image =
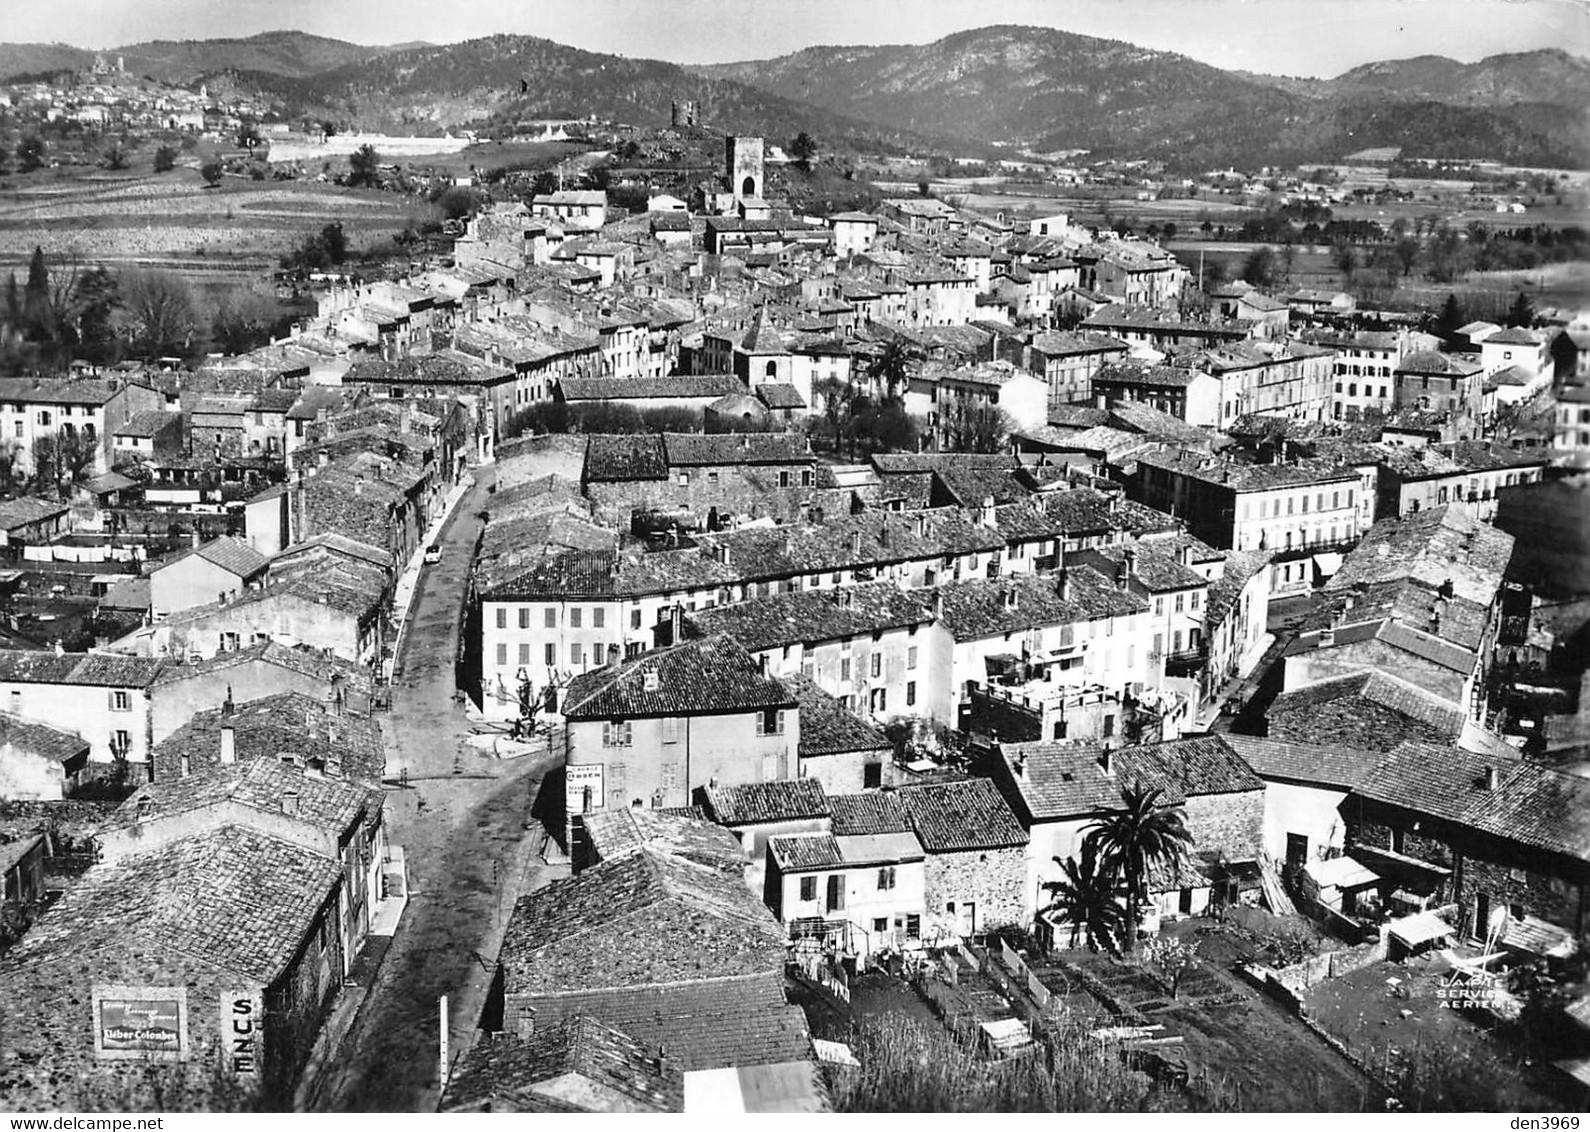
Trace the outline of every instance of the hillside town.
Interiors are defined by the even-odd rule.
[[[631,214],[598,188],[557,189],[479,205],[446,254],[315,287],[315,310],[270,345],[198,364],[73,361],[68,375],[0,377],[0,437],[18,474],[53,460],[66,491],[0,500],[0,874],[0,1107],[10,1111],[832,1112],[898,1103],[932,1059],[994,1088],[1015,1063],[1070,1083],[1069,1107],[1164,1111],[1582,1108],[1590,1092],[1590,600],[1543,592],[1523,564],[1582,519],[1590,460],[1590,312],[1546,310],[1448,329],[1335,292],[1207,281],[1148,236],[904,195],[818,218],[773,195],[763,137],[727,135],[717,170]],[[153,109],[202,130],[206,99]]]

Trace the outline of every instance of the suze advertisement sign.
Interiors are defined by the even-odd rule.
[[[96,1056],[105,1059],[179,1060],[188,1056],[186,987],[139,987],[96,985],[93,989],[93,1012]]]

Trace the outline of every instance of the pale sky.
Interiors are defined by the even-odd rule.
[[[450,42],[498,33],[532,34],[591,50],[685,62],[715,62],[775,56],[816,44],[925,43],[957,30],[1001,23],[1043,25],[1179,52],[1224,68],[1327,77],[1364,62],[1436,53],[1468,62],[1497,53],[1555,46],[1590,57],[1590,6],[1580,0],[981,0],[491,0],[3,0],[6,42],[63,42],[97,49],[151,39],[201,39],[291,28],[361,43]]]

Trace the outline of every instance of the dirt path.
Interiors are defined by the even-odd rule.
[[[486,483],[481,481],[464,499],[441,537],[445,559],[421,578],[388,717],[389,775],[407,769],[409,786],[388,793],[388,838],[406,850],[412,897],[368,997],[326,1073],[309,1090],[307,1106],[316,1111],[434,1111],[438,1097],[438,999],[449,996],[450,1046],[456,1054],[472,1036],[486,998],[503,927],[519,893],[537,888],[568,870],[542,862],[540,828],[526,829],[533,800],[552,761],[550,755],[502,762],[463,746],[471,727],[453,699],[459,616]]]

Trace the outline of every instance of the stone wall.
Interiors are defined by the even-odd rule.
[[[1256,858],[1263,845],[1264,791],[1260,789],[1238,793],[1196,796],[1188,800],[1185,806],[1188,827],[1195,839],[1192,850],[1197,855],[1219,853],[1233,860],[1250,860]]]
[[[1024,896],[1026,876],[1025,850],[1021,847],[929,855],[926,862],[923,935],[931,939],[939,932],[954,934],[960,930],[959,908],[968,901],[975,904],[975,929],[979,932],[1005,926],[1025,926]]]

